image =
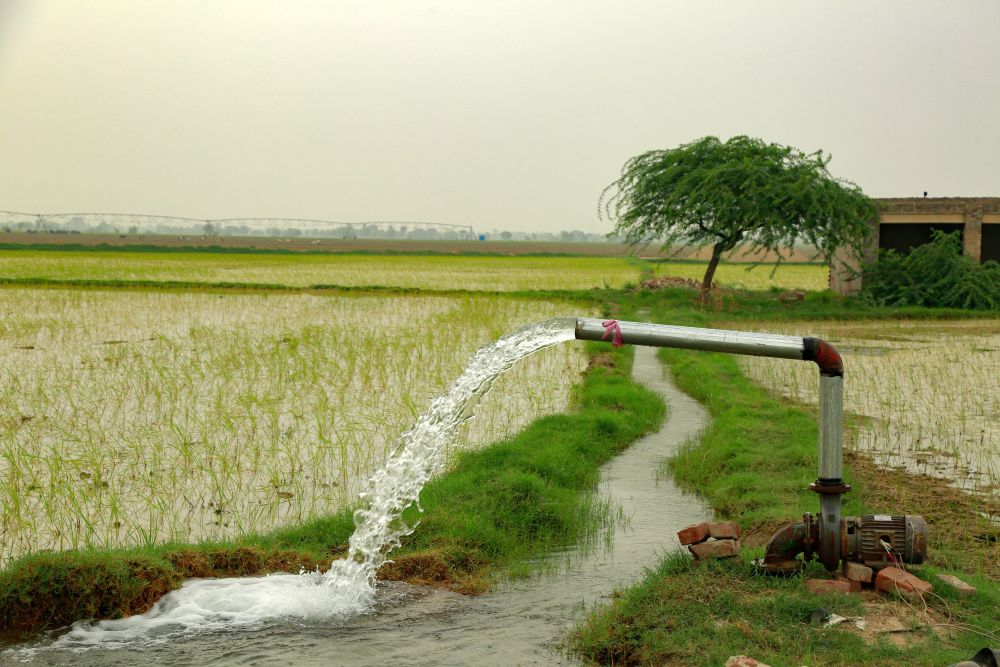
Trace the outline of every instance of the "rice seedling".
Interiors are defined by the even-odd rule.
[[[34,551],[233,537],[327,514],[354,500],[366,476],[385,459],[399,434],[457,376],[475,349],[525,322],[578,313],[573,305],[489,296],[319,296],[307,294],[225,294],[7,288],[0,292],[0,499],[0,562]],[[477,408],[477,418],[465,423],[455,447],[472,448],[511,434],[542,414],[562,411],[586,360],[579,346],[557,346],[528,358],[500,380]]]
[[[753,328],[776,333],[813,335],[832,341],[845,358],[845,410],[861,417],[855,422],[854,445],[883,463],[949,480],[956,486],[973,492],[995,495],[1000,483],[1000,320],[972,320],[968,321],[899,321],[759,323]],[[741,357],[740,362],[750,378],[777,394],[813,405],[817,402],[817,385],[814,369],[799,363]]]
[[[572,290],[609,286],[619,287],[639,279],[641,272],[637,263],[625,258],[611,257],[454,255],[440,256],[335,254],[247,254],[68,251],[20,251],[0,251],[0,279],[18,279],[180,282],[279,285],[298,288],[316,286],[420,288],[428,290],[512,291],[545,289]]]

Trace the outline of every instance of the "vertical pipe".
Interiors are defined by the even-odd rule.
[[[813,488],[820,493],[819,541],[820,559],[828,570],[832,571],[839,566],[840,554],[841,495],[845,489],[842,479],[843,380],[842,375],[834,375],[821,372],[819,383],[819,477]]]
[[[840,483],[842,479],[842,439],[843,417],[843,377],[820,374],[819,395],[819,433],[820,445],[819,480]]]

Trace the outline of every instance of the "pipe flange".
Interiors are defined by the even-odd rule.
[[[819,494],[837,494],[839,495],[851,491],[851,486],[845,483],[825,484],[818,482],[812,482],[808,488],[810,490]]]

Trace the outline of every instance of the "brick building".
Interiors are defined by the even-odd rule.
[[[873,222],[874,232],[861,260],[867,263],[876,261],[879,249],[893,249],[904,252],[931,239],[931,230],[936,229],[948,232],[961,231],[965,254],[979,261],[993,260],[1000,261],[1000,197],[950,197],[946,198],[884,198],[875,200],[880,210],[879,221]],[[832,290],[841,294],[853,294],[860,290],[862,282],[856,271],[861,263],[854,252],[842,248],[835,254],[831,263],[830,285]]]

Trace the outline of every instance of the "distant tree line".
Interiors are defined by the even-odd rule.
[[[24,214],[10,214],[5,221],[0,212],[0,230],[7,232],[66,234],[80,234],[84,233],[141,235],[150,234],[207,237],[239,236],[244,237],[396,239],[427,240],[496,240],[529,241],[619,243],[623,238],[578,230],[526,232],[493,229],[487,232],[476,232],[470,227],[435,225],[431,223],[394,223],[386,222],[370,223],[267,225],[220,221],[202,221],[177,218],[154,218],[136,223],[133,219],[141,216],[117,216],[118,219],[87,219],[82,216],[31,216]]]

